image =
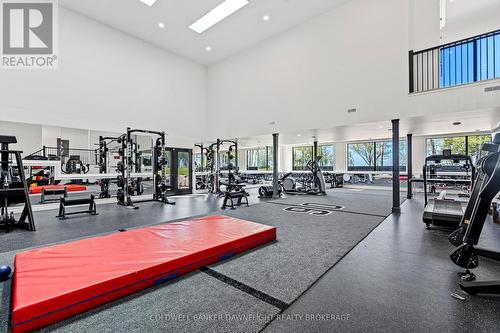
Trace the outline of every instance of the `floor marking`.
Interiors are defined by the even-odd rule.
[[[376,214],[359,212],[351,211],[343,209],[340,210],[335,210],[335,212],[339,212],[343,213],[354,214],[369,216],[385,218],[391,214],[386,215]],[[289,204],[278,202],[269,202],[269,201],[265,203],[267,203],[276,205],[280,205],[289,207],[293,207],[304,208],[304,206],[299,204]],[[325,216],[324,213],[323,216]],[[314,214],[317,215],[319,214]],[[328,215],[330,214],[325,214]]]
[[[337,205],[324,204],[308,203],[303,203],[299,205],[292,204],[288,207],[283,209],[283,211],[294,213],[305,214],[316,216],[329,216],[332,212],[341,210],[345,208],[345,207]]]
[[[211,269],[207,267],[203,267],[198,270],[204,273],[217,279],[222,282],[227,284],[267,303],[283,311],[289,307],[289,304],[282,301],[258,290],[242,283],[218,272]]]

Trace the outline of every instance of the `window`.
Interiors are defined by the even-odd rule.
[[[434,155],[438,155],[442,154],[443,149],[451,149],[452,154],[470,155],[474,163],[481,157],[481,148],[484,143],[491,143],[491,135],[487,134],[485,135],[457,136],[455,137],[428,138],[426,141],[427,156]]]
[[[361,143],[349,144],[347,145],[348,159],[348,171],[373,171],[375,166],[374,149],[374,142],[365,142]]]
[[[491,143],[492,139],[491,135],[475,135],[471,136],[467,136],[467,153],[472,157],[475,163],[476,158],[480,156],[481,150],[482,145],[486,143]]]
[[[264,171],[272,171],[273,167],[273,152],[271,147],[259,147],[261,148],[251,149],[247,151],[247,170]]]
[[[194,157],[195,171],[197,172],[201,172],[203,170],[203,166],[201,165],[202,159],[202,154],[200,153],[195,153]]]
[[[292,150],[292,159],[293,171],[302,171],[307,170],[307,163],[313,159],[313,147],[311,146],[303,146],[301,147],[293,147]]]
[[[375,142],[376,152],[376,171],[392,171],[393,163],[393,148],[392,141],[385,141],[381,142]],[[400,140],[400,149],[399,153],[400,163],[400,171],[406,171],[407,159],[407,153],[406,140]]]
[[[223,151],[219,152],[219,159],[218,163],[219,169],[227,169],[229,161],[228,154],[230,153],[227,151]]]
[[[427,156],[436,155],[441,155],[444,149],[450,149],[452,154],[466,154],[466,140],[464,136],[458,137],[450,137],[434,138],[430,138],[426,140],[426,144]]]
[[[459,85],[485,80],[488,80],[500,77],[500,31],[484,35],[477,38],[457,43],[440,49],[440,88],[444,88]]]
[[[319,163],[320,168],[324,171],[333,171],[334,169],[334,149],[333,145],[320,145],[318,148],[318,156],[321,156]]]
[[[393,154],[392,141],[383,141],[379,142],[365,142],[349,144],[347,145],[348,163],[348,171],[392,171],[393,163]],[[407,151],[406,140],[400,140],[400,148],[399,152],[400,158],[400,171],[406,171],[407,157]]]
[[[204,153],[203,160],[203,166],[202,163],[202,154],[200,153],[195,153],[194,156],[195,170],[198,172],[205,171],[205,170],[207,166],[207,157]]]
[[[252,149],[247,151],[247,170],[258,170],[258,166],[259,150],[257,149]]]

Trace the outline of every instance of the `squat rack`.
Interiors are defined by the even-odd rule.
[[[118,204],[135,209],[138,209],[132,200],[132,195],[129,190],[132,184],[132,165],[134,164],[133,159],[133,145],[132,134],[137,133],[141,133],[155,135],[159,137],[156,141],[156,145],[152,146],[152,157],[153,161],[152,165],[153,169],[153,199],[142,200],[139,202],[158,201],[169,204],[176,204],[173,202],[169,201],[166,195],[166,190],[170,187],[166,183],[163,173],[163,167],[165,163],[164,157],[166,140],[166,136],[165,132],[148,130],[127,128],[127,132],[121,136],[122,140],[122,159],[123,167],[121,171],[121,175],[123,178],[123,196],[122,200],[119,199]],[[158,175],[161,170],[162,175]]]

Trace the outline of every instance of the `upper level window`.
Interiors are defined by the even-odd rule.
[[[451,87],[481,81],[500,78],[500,30],[492,32],[424,50],[410,53],[410,93],[419,92]]]

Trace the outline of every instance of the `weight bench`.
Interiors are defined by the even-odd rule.
[[[60,201],[59,213],[57,217],[60,219],[66,219],[67,215],[84,214],[97,215],[95,199],[93,193],[89,198],[73,199],[68,199],[61,196]],[[88,210],[81,211],[77,211],[66,213],[66,207],[81,205],[86,205],[89,204]]]
[[[240,206],[243,204],[249,205],[248,197],[248,193],[242,188],[246,185],[235,184],[221,183],[221,185],[226,185],[227,189],[224,193],[224,199],[223,204],[221,208],[226,210],[228,201],[230,202],[231,209],[235,209],[234,199],[237,199],[236,206]],[[242,202],[243,198],[245,199],[245,202]]]
[[[41,193],[41,197],[40,204],[44,204],[48,201],[58,200],[56,199],[47,199],[46,196],[52,195],[50,196],[57,195],[63,195],[64,198],[67,198],[68,194],[67,187],[65,186],[64,188],[60,189],[47,189],[43,188]]]

